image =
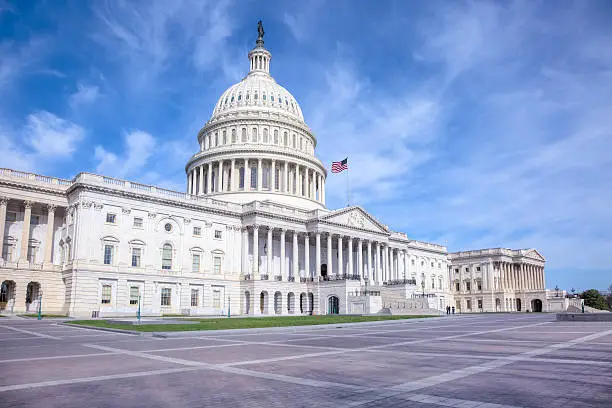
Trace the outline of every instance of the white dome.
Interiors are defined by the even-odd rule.
[[[244,79],[228,88],[221,96],[217,103],[213,112],[213,118],[218,115],[224,113],[229,113],[233,111],[240,111],[246,108],[250,110],[261,108],[262,110],[288,114],[288,115],[304,123],[304,120],[300,106],[295,99],[285,88],[280,85],[268,74],[264,72],[251,71]]]

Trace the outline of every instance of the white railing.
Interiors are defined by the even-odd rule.
[[[72,181],[38,174],[25,172],[4,168],[0,168],[0,177],[13,178],[24,180],[31,180],[32,182],[39,183],[54,185],[67,186],[72,184]]]

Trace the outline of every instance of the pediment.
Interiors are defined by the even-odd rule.
[[[334,224],[356,228],[382,233],[389,233],[388,227],[382,224],[360,207],[355,206],[335,211],[321,218],[321,220]]]
[[[540,261],[545,262],[546,260],[537,250],[533,249],[528,249],[526,255],[524,256],[539,260]]]

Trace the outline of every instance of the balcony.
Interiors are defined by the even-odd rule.
[[[383,282],[383,285],[389,286],[402,285],[416,285],[416,279],[403,279],[401,280],[392,280],[385,282]]]

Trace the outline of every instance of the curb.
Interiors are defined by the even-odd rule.
[[[62,322],[57,324],[61,325],[74,328],[79,328],[87,330],[94,330],[110,332],[133,335],[138,336],[142,336],[151,333],[145,333],[136,331],[119,329],[99,327],[82,325],[72,324]]]

